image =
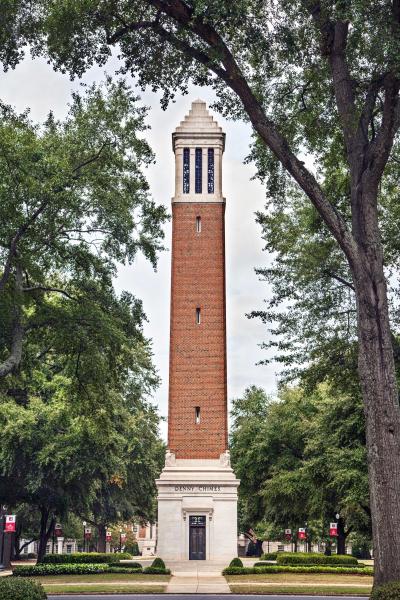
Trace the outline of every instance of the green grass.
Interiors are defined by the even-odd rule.
[[[241,594],[294,594],[339,596],[342,595],[360,595],[368,596],[371,589],[373,581],[372,577],[352,575],[326,574],[313,574],[279,573],[275,574],[241,575],[243,576],[227,575],[225,577],[229,584],[232,593]]]
[[[258,585],[238,585],[230,584],[230,589],[233,594],[252,594],[275,595],[279,594],[294,595],[312,595],[339,596],[344,595],[369,596],[370,588],[349,586],[302,586],[287,586],[283,585],[279,586]]]
[[[151,583],[155,582],[160,583],[166,583],[170,580],[170,575],[146,575],[142,574],[104,573],[105,574],[73,575],[57,575],[34,577],[34,579],[44,585],[62,583],[96,583],[129,582],[134,583],[139,582],[146,582]]]
[[[83,593],[87,592],[94,593],[121,593],[144,594],[156,594],[165,592],[165,586],[160,585],[148,586],[137,584],[132,585],[116,584],[110,589],[111,586],[103,584],[87,585],[83,584],[73,585],[63,584],[65,585],[42,585],[47,593],[55,594],[74,593]]]
[[[103,574],[83,575],[59,575],[36,577],[34,579],[42,584],[47,593],[83,593],[87,592],[96,593],[124,593],[141,594],[146,593],[150,594],[159,593],[163,593],[170,578],[170,575],[158,575],[126,574],[120,573],[116,574],[108,573]],[[144,585],[145,582],[153,585]]]
[[[242,575],[226,575],[225,577],[228,582],[233,584],[247,583],[280,583],[284,584],[293,583],[316,585],[333,583],[345,586],[360,586],[366,584],[372,586],[373,581],[372,577],[358,575],[319,574],[285,573],[272,574]]]

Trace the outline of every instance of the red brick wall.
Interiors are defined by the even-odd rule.
[[[173,203],[173,210],[170,359],[168,447],[179,458],[216,458],[227,449],[226,339],[225,296],[225,258],[224,219],[225,205],[221,203]],[[200,424],[195,424],[195,407],[200,407]],[[201,216],[201,233],[196,232],[196,216]],[[196,307],[201,308],[201,324],[196,323]]]

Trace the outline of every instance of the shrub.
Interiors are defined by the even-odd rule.
[[[333,566],[335,565],[349,567],[358,565],[358,561],[355,557],[348,555],[334,555],[328,556],[316,553],[281,553],[277,555],[277,565],[328,565]]]
[[[143,565],[141,563],[137,562],[130,562],[128,563],[110,563],[110,567],[115,567],[121,569],[137,569],[141,570],[143,569]]]
[[[230,563],[229,567],[243,567],[243,563],[240,558],[236,557],[235,558],[234,557]]]
[[[150,567],[146,567],[143,571],[144,574],[169,574],[171,573],[170,569],[153,567],[154,566],[148,566]]]
[[[261,560],[265,560],[269,561],[273,560],[277,560],[277,552],[273,552],[271,553],[265,553],[260,556]]]
[[[138,568],[125,567],[115,566],[109,566],[106,571],[108,573],[115,573],[134,574],[138,574],[143,573],[143,571],[142,567]]]
[[[323,573],[346,574],[373,575],[373,568],[354,568],[327,566],[322,565],[320,566],[289,566],[267,565],[256,567],[229,567],[223,570],[223,575],[237,575],[260,574],[283,573]]]
[[[29,565],[18,566],[14,568],[13,575],[19,577],[53,575],[78,574],[94,574],[107,572],[109,565],[102,563],[98,564],[49,564]]]
[[[166,569],[166,566],[164,562],[161,558],[157,557],[158,558],[155,558],[151,565],[152,568],[165,569]]]
[[[139,556],[140,554],[138,543],[135,541],[131,543],[133,544],[126,545],[126,550],[132,554],[134,556]]]
[[[33,552],[27,554],[27,559],[35,559],[37,558],[37,554]]]
[[[133,556],[128,553],[94,553],[82,553],[60,554],[46,554],[43,560],[43,564],[94,564],[94,563],[98,564],[102,563],[113,564],[117,563],[121,560],[131,560]]]
[[[95,555],[95,557],[100,556],[105,556],[105,561],[109,563],[111,562],[115,562],[116,563],[122,560],[132,560],[133,557],[131,553],[125,552],[122,552],[118,553],[107,553],[103,554],[99,553],[89,553],[89,557]],[[110,562],[110,558],[111,556],[111,560]]]
[[[47,595],[40,584],[36,582],[28,580],[23,580],[15,579],[6,575],[5,577],[0,577],[0,600],[43,600],[47,599]]]
[[[372,600],[400,600],[400,581],[396,581],[398,582],[393,582],[373,589],[370,598]]]
[[[352,542],[352,556],[356,557],[358,559],[371,559],[370,545],[368,542],[364,541],[365,542],[357,543]]]

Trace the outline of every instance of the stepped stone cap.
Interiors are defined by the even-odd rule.
[[[175,150],[175,143],[177,139],[188,138],[218,138],[222,140],[223,146],[223,150],[225,145],[225,134],[222,129],[209,113],[206,106],[206,102],[200,99],[196,99],[192,104],[189,113],[175,130],[175,131],[172,135],[172,140],[173,150]]]

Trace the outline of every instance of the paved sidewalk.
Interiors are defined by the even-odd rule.
[[[203,593],[230,594],[230,589],[225,579],[221,574],[222,569],[227,565],[220,563],[216,563],[208,561],[181,561],[177,562],[169,561],[167,565],[171,570],[172,574],[171,579],[166,588],[166,593]]]

